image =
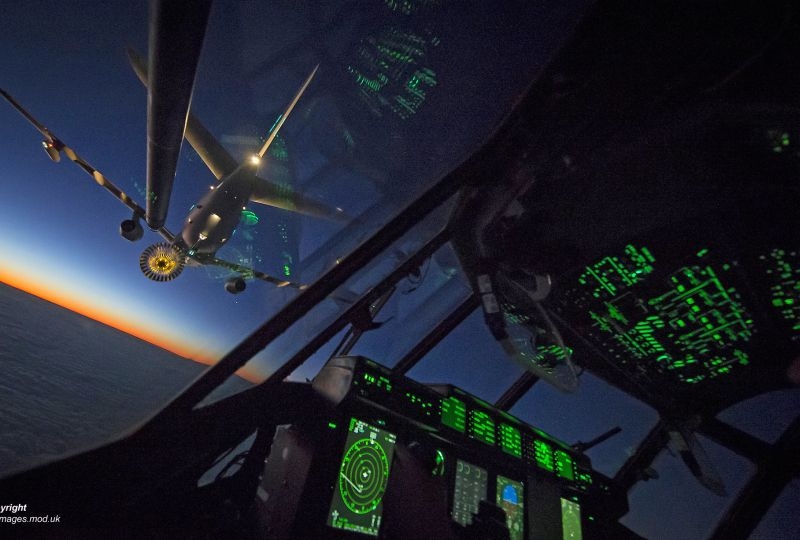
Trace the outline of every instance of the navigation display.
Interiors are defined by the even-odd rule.
[[[503,509],[506,515],[506,523],[509,530],[511,540],[523,540],[524,536],[524,492],[523,483],[515,481],[498,474],[496,486],[496,502],[499,507]]]
[[[482,468],[461,460],[457,460],[452,514],[453,520],[464,526],[471,524],[473,515],[478,512],[480,501],[486,500],[488,476],[486,470]]]
[[[349,425],[345,448],[327,520],[327,526],[378,537],[382,516],[382,500],[388,481],[396,439],[394,434],[370,425],[362,421],[352,418]]]
[[[575,502],[562,498],[561,502],[562,522],[563,540],[582,540],[581,513],[579,504]]]

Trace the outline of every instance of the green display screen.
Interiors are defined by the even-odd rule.
[[[553,448],[546,442],[539,440],[534,440],[534,454],[537,465],[541,468],[549,471],[553,473],[555,469],[553,457]]]
[[[447,426],[464,434],[466,427],[466,405],[460,400],[454,397],[447,397],[442,402],[442,423]]]
[[[388,431],[382,430],[352,417],[350,422],[342,459],[328,516],[327,523],[331,527],[373,536],[378,536],[382,517],[382,500],[388,481],[394,450],[396,436]]]
[[[522,443],[520,431],[515,427],[505,424],[500,424],[500,446],[503,451],[511,455],[519,458],[522,454]]]
[[[493,419],[486,412],[478,410],[472,410],[469,415],[470,419],[469,434],[474,438],[488,445],[495,445],[495,424]]]
[[[497,476],[496,502],[499,507],[503,509],[506,515],[506,524],[510,534],[510,540],[523,540],[525,534],[524,525],[524,490],[523,483],[515,481],[500,475]]]
[[[471,524],[473,515],[478,512],[480,501],[486,500],[487,496],[488,475],[486,470],[459,459],[456,464],[456,469],[452,513],[453,520],[464,526]]]
[[[678,260],[659,261],[657,250],[629,245],[617,256],[608,256],[584,268],[574,288],[564,294],[569,297],[570,310],[590,325],[587,336],[604,351],[613,362],[637,376],[646,373],[649,380],[655,375],[683,384],[692,385],[729,374],[751,363],[749,355],[750,341],[756,330],[754,320],[739,290],[743,284],[738,267],[743,263],[721,258],[721,250],[702,246]],[[788,283],[795,279],[785,251],[774,250],[758,259],[771,277],[785,276]],[[786,286],[777,284],[772,289],[774,304],[784,310],[782,315],[791,319],[795,300]]]
[[[562,522],[563,540],[582,540],[581,511],[578,503],[562,498],[561,502]]]
[[[569,454],[560,450],[555,450],[555,471],[558,476],[570,480],[574,480],[573,460]]]

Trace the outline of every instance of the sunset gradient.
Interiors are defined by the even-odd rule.
[[[63,284],[54,282],[43,276],[38,276],[29,269],[16,268],[0,265],[0,282],[50,302],[128,334],[187,359],[206,365],[213,365],[222,356],[220,352],[197,347],[173,335],[158,321],[154,321],[150,324],[131,318],[130,314],[117,311],[103,301],[90,301],[85,294],[68,289]],[[257,376],[246,367],[238,370],[237,375],[252,382],[263,380],[263,376]]]

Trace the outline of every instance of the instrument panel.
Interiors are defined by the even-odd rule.
[[[398,515],[424,521],[437,513],[392,507],[423,496],[399,477],[409,473],[408,459],[401,459],[399,451],[411,452],[424,469],[424,476],[446,491],[446,507],[442,512],[457,537],[472,528],[497,527],[512,540],[535,538],[556,539],[602,537],[596,532],[628,511],[626,497],[611,480],[591,468],[590,460],[563,442],[472,395],[451,385],[429,386],[392,373],[389,369],[363,357],[341,357],[330,360],[312,383],[315,390],[335,406],[335,413],[318,434],[310,428],[316,447],[313,467],[304,492],[325,493],[315,510],[305,509],[306,513],[324,514],[324,528],[316,528],[309,519],[294,527],[293,534],[312,534],[326,538],[356,538],[381,537],[398,524]]]

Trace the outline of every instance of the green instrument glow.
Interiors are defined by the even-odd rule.
[[[760,255],[759,260],[763,266],[769,282],[772,307],[778,312],[780,317],[790,325],[793,333],[793,338],[796,342],[800,337],[800,260],[796,251],[786,251],[782,249],[773,249],[766,255]]]
[[[574,480],[574,474],[573,461],[570,455],[560,450],[556,450],[554,454],[555,462],[555,472],[560,477],[569,480]]]
[[[241,224],[245,226],[250,227],[254,226],[258,224],[259,220],[258,216],[252,211],[248,210],[242,210],[241,217]]]
[[[447,426],[464,434],[466,427],[466,405],[460,400],[454,397],[447,397],[442,402],[442,423]]]
[[[537,465],[541,468],[548,471],[553,472],[555,471],[554,459],[552,446],[545,442],[540,440],[534,440],[534,455]]]
[[[359,95],[375,116],[381,117],[385,112],[389,112],[404,120],[416,114],[427,98],[428,94],[438,84],[436,72],[422,64],[425,60],[430,50],[439,44],[438,38],[428,35],[421,35],[396,27],[384,28],[379,34],[362,39],[357,59],[345,68],[359,88]]]
[[[520,430],[515,427],[505,424],[500,424],[500,446],[503,451],[515,457],[521,458],[522,454],[522,443]]]
[[[506,524],[509,531],[510,540],[522,540],[524,536],[524,488],[523,483],[512,480],[501,475],[497,475],[496,500],[497,506],[503,509],[506,515]]]
[[[606,257],[586,267],[577,280],[577,286],[569,294],[576,307],[583,307],[588,318],[589,334],[617,364],[639,373],[659,374],[685,384],[694,384],[728,374],[739,367],[750,364],[748,345],[755,332],[755,324],[737,288],[730,283],[736,279],[736,262],[717,261],[715,250],[707,247],[695,250],[694,255],[669,272],[659,267],[656,256],[650,248],[627,245],[622,255]],[[778,286],[781,302],[793,294]],[[796,277],[790,277],[790,288],[797,282]]]
[[[562,538],[565,540],[582,540],[581,509],[578,503],[563,498],[561,499],[562,521],[562,530],[563,534]]]
[[[356,419],[351,418],[343,456],[333,497],[328,515],[327,524],[332,527],[374,536],[378,536],[382,515],[382,500],[388,481],[396,438],[393,434]]]
[[[469,413],[470,424],[469,422],[469,434],[474,438],[488,445],[495,446],[495,424],[493,419],[486,412],[478,410],[471,410]]]

